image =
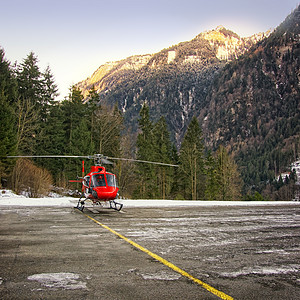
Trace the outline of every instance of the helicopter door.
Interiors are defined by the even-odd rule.
[[[106,177],[108,186],[113,187],[117,187],[117,185],[116,176],[112,174],[106,174]]]

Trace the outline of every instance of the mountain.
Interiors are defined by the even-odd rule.
[[[299,81],[300,77],[299,68],[300,50],[299,39],[299,6],[290,16],[272,32],[263,33],[244,38],[221,26],[199,34],[193,40],[174,45],[155,54],[139,56],[133,56],[117,62],[108,63],[102,66],[89,78],[77,84],[88,101],[88,90],[94,85],[99,95],[100,103],[116,104],[123,113],[126,126],[136,129],[140,108],[145,102],[149,105],[151,118],[155,121],[163,115],[167,119],[167,124],[174,140],[179,147],[191,118],[196,115],[202,125],[205,143],[208,148],[215,150],[222,144],[233,152],[242,172],[246,191],[253,189],[260,191],[280,172],[284,171],[291,161],[295,160],[300,151]]]
[[[151,109],[151,116],[155,120],[164,115],[168,121],[169,129],[173,134],[174,139],[179,146],[182,137],[191,118],[202,106],[207,95],[208,89],[216,73],[225,66],[226,62],[237,58],[269,33],[256,35],[246,38],[242,38],[220,25],[216,29],[199,34],[192,40],[164,49],[158,53],[145,55],[133,56],[120,61],[107,63],[99,67],[91,77],[77,84],[82,91],[85,98],[88,98],[89,90],[94,86],[100,97],[100,101],[112,104],[118,103],[119,107],[124,114],[125,122],[136,130],[138,114],[143,103],[147,102]]]

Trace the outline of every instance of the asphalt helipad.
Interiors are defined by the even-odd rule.
[[[279,205],[281,206],[222,207],[126,208],[123,213],[102,209],[96,214],[86,210],[85,215],[72,208],[56,207],[1,207],[0,216],[0,299],[217,299],[229,297],[236,299],[300,299],[300,205]],[[143,251],[144,249],[159,257],[162,261]],[[185,274],[187,274],[201,282],[194,281]]]

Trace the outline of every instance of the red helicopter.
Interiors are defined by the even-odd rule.
[[[80,199],[78,200],[77,207],[79,210],[83,211],[86,200],[91,200],[93,203],[93,205],[98,205],[102,202],[109,202],[110,208],[119,211],[120,211],[124,205],[115,201],[119,196],[118,192],[119,190],[116,175],[112,173],[106,171],[106,168],[101,165],[106,164],[113,164],[107,158],[100,154],[96,154],[92,156],[82,157],[80,158],[93,158],[95,162],[95,165],[91,167],[90,172],[84,176],[84,161],[82,161],[82,171],[83,177],[78,180],[70,180],[70,182],[82,182],[82,191]]]
[[[70,182],[78,182],[82,183],[82,190],[81,195],[78,201],[76,208],[83,211],[85,205],[85,201],[90,200],[92,201],[93,205],[100,205],[109,202],[110,208],[119,211],[123,208],[123,204],[115,201],[119,195],[119,188],[117,183],[117,179],[115,174],[107,172],[105,167],[102,166],[105,164],[114,164],[108,159],[115,160],[120,160],[160,165],[178,167],[178,165],[156,162],[147,161],[123,158],[107,157],[101,154],[96,154],[88,156],[49,155],[35,156],[7,156],[13,158],[19,157],[36,158],[81,158],[94,159],[94,166],[92,166],[90,172],[84,176],[85,171],[84,168],[84,161],[82,161],[82,177],[80,177],[76,180],[70,180]]]

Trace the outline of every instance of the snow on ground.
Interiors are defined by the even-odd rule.
[[[243,268],[243,269],[239,271],[229,272],[221,272],[220,275],[226,277],[232,277],[234,278],[240,276],[244,276],[253,274],[264,275],[289,274],[287,273],[298,273],[300,265],[294,264],[290,264],[292,265],[288,265],[280,267],[277,266],[275,267],[256,266],[247,268]]]
[[[251,206],[274,205],[293,205],[297,204],[300,205],[300,202],[288,201],[197,201],[175,200],[140,200],[118,199],[117,201],[124,204],[124,207],[162,207],[185,206]],[[54,197],[32,198],[27,198],[27,197],[14,194],[11,190],[0,190],[0,206],[51,206],[72,207],[77,204],[78,198],[70,197]]]
[[[80,275],[72,273],[44,273],[40,274],[35,274],[33,275],[28,277],[28,280],[32,280],[40,282],[43,286],[51,288],[75,289],[85,289],[87,288],[86,284],[87,283],[80,280]]]

